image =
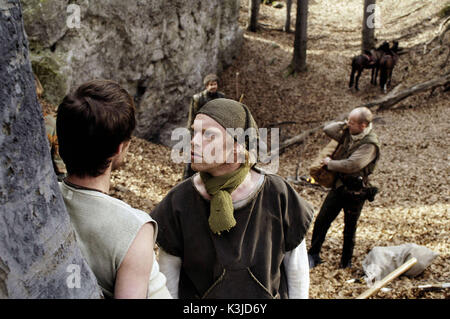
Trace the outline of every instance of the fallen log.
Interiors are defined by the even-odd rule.
[[[278,148],[274,150],[271,150],[270,154],[271,154],[269,158],[272,159],[279,155],[280,151],[281,151],[289,146],[302,142],[311,135],[313,134],[324,127],[324,124],[321,125],[316,127],[305,131],[302,133],[286,140],[282,142]]]
[[[392,281],[394,279],[398,277],[402,274],[408,270],[417,263],[417,260],[414,256],[402,265],[393,271],[385,277],[379,281],[375,282],[374,286],[370,288],[357,297],[356,299],[366,299],[375,294],[382,288]]]
[[[442,45],[442,39],[445,34],[450,28],[450,24],[446,26],[445,30],[444,28],[444,25],[448,22],[450,21],[450,17],[447,17],[441,24],[438,31],[436,36],[431,39],[427,42],[426,42],[424,46],[423,53],[424,55],[427,54],[427,46],[431,44],[434,40],[439,39],[439,41]]]
[[[450,80],[450,73],[447,73],[446,75],[421,83],[415,85],[399,92],[398,89],[392,91],[384,97],[378,100],[373,101],[365,104],[363,106],[370,108],[378,105],[380,110],[386,109],[394,105],[413,94],[421,92],[441,86],[445,86]]]
[[[292,121],[282,121],[284,122],[272,123],[267,125],[268,128],[275,127],[277,127],[281,125],[285,125],[298,124],[298,122]]]
[[[279,155],[279,152],[288,147],[292,145],[300,143],[307,139],[310,136],[320,130],[328,123],[336,121],[341,121],[343,120],[347,117],[348,113],[348,111],[337,116],[334,120],[330,121],[328,121],[320,125],[313,128],[309,129],[298,135],[297,135],[285,140],[285,141],[281,142],[279,148],[274,150],[275,151],[271,151],[272,156],[271,154],[270,158],[274,158],[274,157]]]
[[[280,144],[280,146],[279,150],[281,150],[285,148],[290,145],[298,143],[303,141],[308,137],[311,135],[324,127],[324,124],[321,125],[316,127],[305,131],[301,134],[295,136],[284,141]]]

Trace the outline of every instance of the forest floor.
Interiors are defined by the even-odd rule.
[[[382,155],[372,181],[381,188],[374,202],[367,202],[359,220],[352,269],[338,269],[342,248],[343,214],[339,215],[329,230],[321,254],[324,263],[310,270],[310,298],[355,298],[369,287],[360,279],[364,276],[362,262],[371,249],[377,246],[389,246],[413,243],[424,246],[439,254],[423,273],[413,278],[402,275],[373,297],[378,299],[421,298],[450,298],[450,289],[431,290],[417,289],[419,285],[450,282],[450,184],[449,165],[450,157],[448,152],[450,125],[449,92],[440,88],[409,97],[388,110],[373,110],[376,118],[374,128],[382,143]],[[287,77],[283,73],[291,61],[294,34],[283,32],[285,8],[277,9],[261,4],[260,21],[261,28],[255,33],[245,31],[241,54],[221,75],[221,88],[231,99],[244,94],[243,103],[249,106],[259,126],[268,128],[277,123],[290,122],[281,126],[281,141],[333,119],[340,114],[382,96],[379,88],[370,84],[370,73],[367,69],[360,78],[360,92],[348,88],[351,58],[359,53],[363,4],[361,0],[339,2],[328,0],[309,0],[307,72]],[[449,72],[448,60],[444,66],[449,50],[449,31],[442,46],[435,40],[424,50],[424,44],[435,36],[443,19],[437,15],[444,5],[441,1],[385,0],[380,2],[382,26],[376,31],[377,42],[397,40],[407,53],[401,56],[393,74],[392,88],[400,85],[407,87],[431,79]],[[114,173],[111,194],[148,213],[181,179],[184,164],[176,164],[171,161],[169,148],[133,138],[125,166]],[[328,140],[320,130],[300,144],[292,145],[280,155],[277,173],[285,178],[308,174],[308,167]],[[293,185],[299,194],[315,206],[317,215],[326,192],[315,188]],[[241,0],[241,26],[245,29],[249,1]],[[292,30],[295,26],[295,3],[292,9]],[[306,237],[309,248],[313,224]],[[236,75],[239,71],[239,92],[236,92]]]

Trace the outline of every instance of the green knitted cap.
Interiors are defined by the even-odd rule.
[[[249,150],[250,145],[249,141],[255,142],[257,146],[259,136],[258,127],[250,111],[246,105],[231,99],[220,98],[212,100],[207,103],[199,110],[197,114],[204,114],[212,118],[227,130],[227,128],[236,129],[241,128],[246,133],[248,133],[248,139],[246,139],[245,144],[246,149]],[[232,136],[236,139],[236,136]],[[252,129],[254,130],[247,130]]]

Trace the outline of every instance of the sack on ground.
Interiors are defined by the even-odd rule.
[[[372,286],[375,282],[380,280],[409,260],[414,257],[417,259],[417,263],[404,273],[405,275],[413,277],[422,273],[432,262],[438,255],[438,254],[426,247],[411,243],[403,244],[404,245],[385,247],[374,247],[362,262],[362,266],[365,273],[364,279],[369,286]]]
[[[321,162],[325,157],[330,157],[335,152],[337,145],[338,147],[338,142],[332,139],[320,152],[317,158],[313,162],[310,167],[309,172],[311,177],[313,177],[316,182],[321,185],[328,188],[332,187],[336,177],[336,172],[329,171]]]

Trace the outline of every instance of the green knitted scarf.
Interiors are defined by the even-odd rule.
[[[244,164],[238,169],[230,173],[220,176],[213,176],[210,174],[205,172],[201,172],[200,175],[206,188],[206,190],[211,197],[210,206],[209,226],[213,233],[220,235],[222,231],[226,230],[228,231],[237,224],[233,214],[234,210],[232,201],[231,194],[245,179],[250,169],[250,165]]]
[[[211,197],[209,223],[212,232],[219,235],[224,230],[229,230],[237,224],[233,214],[234,211],[232,201],[231,194],[245,179],[252,165],[247,162],[234,172],[220,176],[213,176],[202,171],[200,175],[208,193]],[[254,135],[249,136],[249,140],[256,138],[256,142],[258,138],[258,128],[256,123],[248,108],[243,104],[233,100],[222,98],[212,100],[207,103],[199,110],[197,114],[204,114],[210,117],[225,128],[240,128],[245,131],[250,128],[254,128]],[[245,147],[249,151],[248,143],[246,140]]]

